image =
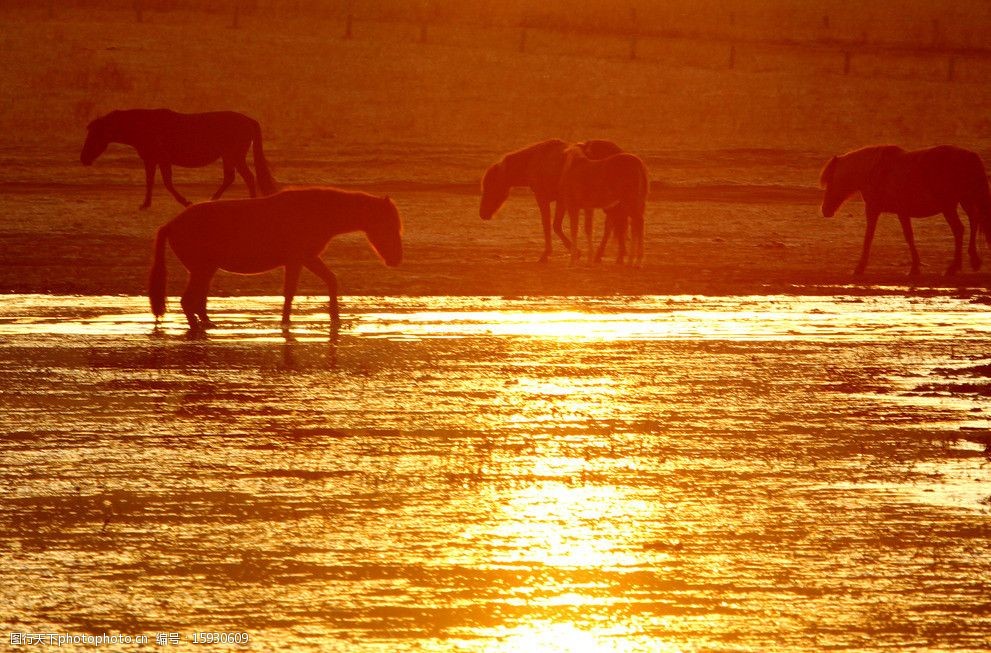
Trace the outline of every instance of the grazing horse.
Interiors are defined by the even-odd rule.
[[[266,198],[233,200],[195,204],[158,229],[149,284],[149,297],[155,318],[164,315],[166,299],[166,274],[164,250],[167,241],[190,274],[181,304],[192,331],[211,326],[205,309],[210,280],[218,269],[241,274],[261,273],[279,267],[285,267],[282,325],[288,327],[293,297],[303,266],[327,283],[332,328],[336,331],[340,324],[336,277],[319,258],[330,239],[342,233],[363,231],[372,246],[388,266],[397,266],[402,260],[401,221],[395,204],[388,198],[330,188],[311,188],[282,191]]]
[[[570,145],[560,139],[552,139],[531,145],[506,155],[486,170],[481,183],[482,196],[479,216],[484,220],[491,220],[507,199],[511,188],[524,186],[532,189],[541,214],[545,246],[539,262],[547,262],[552,250],[552,228],[550,204],[558,201],[561,174],[565,161],[565,152]],[[600,159],[623,151],[617,144],[604,140],[591,140],[578,144],[588,158]],[[553,228],[568,249],[572,251],[572,245],[562,228],[564,213],[559,202],[555,214]],[[592,209],[586,209],[586,233],[590,233],[592,226]]]
[[[109,143],[120,143],[133,146],[144,163],[146,178],[146,194],[141,209],[150,207],[156,167],[160,168],[164,185],[181,205],[187,206],[191,203],[173,187],[171,166],[202,167],[222,158],[224,178],[212,199],[217,200],[233,182],[235,169],[245,181],[251,197],[256,197],[255,177],[246,163],[247,150],[252,147],[258,185],[263,196],[275,192],[276,186],[263,154],[261,130],[258,122],[242,114],[228,111],[190,114],[183,114],[165,109],[134,109],[114,111],[91,122],[80,156],[81,164],[89,166],[104,152]]]
[[[593,262],[598,263],[602,257],[611,232],[616,232],[619,247],[617,263],[622,263],[624,258],[627,226],[632,227],[633,244],[629,264],[642,265],[643,253],[645,203],[649,185],[646,166],[640,158],[628,153],[622,153],[598,160],[587,157],[579,146],[567,149],[566,162],[561,176],[558,206],[563,206],[569,215],[573,246],[572,262],[580,258],[577,244],[578,210],[584,207],[605,209],[606,215],[605,230]],[[589,248],[591,256],[591,234],[588,233]]]
[[[942,213],[949,225],[954,237],[954,258],[945,272],[951,276],[961,269],[964,227],[957,212],[958,205],[962,206],[970,221],[969,259],[973,268],[978,269],[981,263],[976,242],[978,232],[983,229],[991,245],[991,196],[984,164],[975,152],[951,146],[941,146],[908,152],[897,146],[872,146],[831,158],[821,173],[820,183],[825,189],[821,210],[823,217],[832,217],[846,199],[858,192],[863,195],[867,222],[861,257],[855,269],[855,274],[862,274],[867,266],[871,244],[880,214],[887,212],[897,215],[911,255],[911,276],[919,275],[920,260],[914,241],[911,218],[926,217]]]

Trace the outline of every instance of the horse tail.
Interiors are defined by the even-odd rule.
[[[166,283],[165,244],[169,237],[170,224],[166,224],[158,230],[155,241],[153,261],[149,277],[149,288],[148,293],[152,311],[156,319],[163,316],[166,310]]]
[[[980,214],[979,229],[983,231],[990,248],[991,246],[991,189],[985,177],[979,191],[979,210]]]
[[[975,179],[974,183],[976,196],[974,200],[977,205],[977,216],[971,216],[979,233],[983,231],[987,242],[991,247],[991,186],[983,162],[978,155],[974,152],[975,166]]]
[[[252,127],[253,131],[252,138],[254,162],[257,182],[262,195],[270,195],[277,192],[278,188],[269,168],[263,152],[261,128],[257,121],[253,121]]]

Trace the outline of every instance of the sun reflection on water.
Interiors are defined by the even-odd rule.
[[[635,643],[636,629],[619,625],[600,625],[591,630],[585,630],[569,622],[552,622],[536,621],[510,629],[499,635],[497,644],[485,649],[494,653],[623,653],[629,651],[648,650]],[[673,644],[666,644],[655,639],[650,642],[649,650],[657,653],[682,653],[685,649]]]
[[[29,611],[27,585],[70,582],[77,594],[52,613],[59,628],[110,622],[137,595],[167,599],[153,625],[203,628],[203,605],[216,606],[226,627],[250,628],[274,650],[392,650],[601,653],[721,650],[783,650],[860,649],[881,623],[891,646],[948,623],[954,629],[945,649],[986,641],[988,620],[981,615],[988,569],[984,532],[972,526],[987,516],[986,444],[938,449],[933,437],[957,437],[960,424],[987,427],[985,397],[950,390],[990,382],[982,377],[932,374],[939,367],[986,367],[987,308],[952,299],[807,297],[540,299],[465,298],[345,298],[346,330],[329,347],[324,300],[302,298],[290,340],[280,333],[277,297],[211,299],[218,327],[203,339],[187,339],[181,315],[171,314],[153,338],[144,298],[15,298],[0,305],[0,353],[8,370],[0,421],[12,435],[1,458],[12,481],[0,509],[19,551],[0,566],[17,585],[0,583],[0,602]],[[892,615],[922,615],[917,623],[894,627]],[[105,524],[104,498],[113,503],[113,519]],[[124,535],[134,547],[117,551]]]

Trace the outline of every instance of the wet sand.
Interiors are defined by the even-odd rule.
[[[991,644],[986,600],[991,563],[986,401],[988,328],[984,306],[955,298],[801,296],[580,298],[344,298],[345,332],[331,343],[320,298],[301,298],[298,322],[287,340],[277,325],[279,297],[230,298],[213,301],[217,330],[190,340],[177,314],[154,331],[142,297],[9,296],[0,306],[1,428],[0,630],[86,633],[249,632],[253,650],[704,651],[747,650],[983,650]]]
[[[860,253],[864,224],[861,202],[850,202],[833,220],[818,216],[817,189],[769,194],[760,185],[736,184],[732,188],[685,186],[654,189],[648,204],[645,264],[638,271],[614,265],[615,243],[600,266],[588,266],[584,235],[579,238],[586,256],[578,266],[571,266],[562,244],[555,235],[553,259],[545,266],[536,262],[544,247],[537,207],[528,191],[515,193],[493,221],[479,220],[477,192],[446,189],[409,190],[402,182],[349,185],[394,198],[403,216],[405,257],[401,268],[385,269],[359,233],[333,239],[323,258],[338,275],[343,295],[409,295],[582,296],[664,294],[735,295],[803,292],[877,294],[886,286],[906,287],[909,256],[896,219],[888,215],[879,225],[868,273],[857,278],[851,273]],[[63,186],[44,185],[0,193],[0,287],[4,292],[71,294],[145,294],[155,230],[181,210],[171,199],[159,195],[149,211],[137,211],[141,185],[105,188],[90,184]],[[925,292],[929,288],[983,295],[989,286],[988,272],[966,270],[952,278],[942,275],[951,258],[952,238],[941,217],[914,221],[924,271],[907,292]],[[219,272],[212,285],[214,295],[266,295],[281,292],[282,278],[281,271],[247,277]],[[180,295],[187,275],[169,251],[169,291]],[[305,271],[301,278],[301,293],[319,294],[323,283]],[[200,199],[213,187],[193,184],[183,190]],[[596,222],[596,246],[602,229],[601,211]],[[233,188],[230,197],[242,197],[244,188]]]

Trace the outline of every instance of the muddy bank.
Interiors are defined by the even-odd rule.
[[[923,261],[923,276],[908,280],[908,254],[895,219],[881,221],[868,274],[857,278],[850,273],[859,255],[863,226],[860,203],[850,203],[835,220],[820,218],[815,204],[758,195],[750,201],[668,201],[663,190],[648,204],[645,266],[637,271],[613,265],[614,247],[601,266],[571,265],[558,239],[553,242],[557,255],[545,266],[535,262],[544,246],[536,206],[528,193],[515,193],[494,221],[479,220],[475,195],[429,191],[403,191],[392,194],[404,218],[405,263],[398,269],[385,269],[358,234],[333,240],[324,257],[339,277],[343,295],[518,295],[769,294],[795,291],[795,287],[821,287],[865,294],[892,292],[884,286],[932,288],[981,294],[991,279],[986,273],[965,272],[951,279],[942,275],[951,253],[951,237],[942,219],[916,220],[916,234]],[[53,188],[40,192],[0,195],[0,257],[0,290],[6,292],[102,294],[144,294],[154,230],[178,212],[178,206],[159,195],[149,212],[136,210],[140,188],[116,185],[105,189]],[[281,291],[281,272],[256,276],[217,275],[213,287],[215,294],[271,294]],[[186,274],[170,255],[170,294],[181,294]],[[300,291],[314,295],[324,290],[319,281],[304,272]]]

